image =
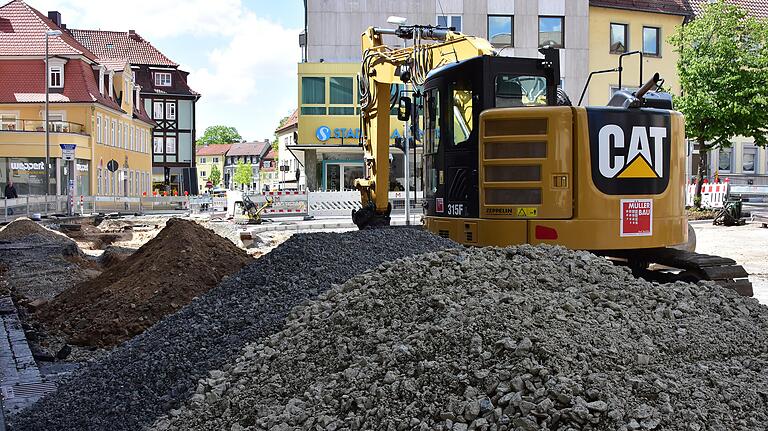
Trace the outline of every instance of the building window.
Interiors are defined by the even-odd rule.
[[[153,153],[156,154],[162,154],[163,152],[163,138],[161,137],[153,137]]]
[[[116,129],[117,125],[116,120],[112,120],[111,135],[111,144],[112,146],[116,146]]]
[[[302,77],[302,97],[301,95],[302,104],[301,113],[305,115],[326,115],[325,100],[325,77]],[[303,106],[305,105],[324,105],[322,106]]]
[[[135,132],[135,127],[133,126],[131,126],[130,131],[130,150],[133,151],[136,149],[134,138]]]
[[[165,140],[165,150],[166,154],[175,154],[176,152],[176,138],[174,137],[166,137]]]
[[[655,27],[643,27],[643,53],[646,55],[656,56],[660,56],[660,29]]]
[[[539,16],[539,47],[543,47],[547,46],[560,49],[564,47],[564,17]]]
[[[101,195],[102,193],[102,168],[98,168],[97,171],[97,195]]]
[[[718,172],[724,172],[728,173],[732,171],[733,159],[733,148],[722,148],[718,150]]]
[[[176,104],[172,102],[168,102],[170,103],[166,103],[165,108],[166,106],[166,119],[170,119],[172,120],[176,119]]]
[[[164,106],[162,101],[155,101],[153,104],[153,119],[163,119],[163,106]]]
[[[488,39],[494,47],[509,47],[513,46],[514,22],[513,16],[488,15]]]
[[[213,157],[213,163],[219,163],[219,158],[217,157]]]
[[[171,73],[167,72],[154,72],[154,85],[162,87],[170,87],[172,84]]]
[[[98,143],[102,143],[102,137],[101,120],[101,116],[97,116],[96,121],[96,142]]]
[[[200,177],[201,177],[205,178],[206,176],[206,171],[200,171]]]
[[[103,127],[103,131],[102,142],[107,146],[109,121],[108,117],[104,117]]]
[[[2,113],[0,116],[0,130],[12,131],[17,129],[17,118],[16,114]]]
[[[49,66],[49,80],[50,88],[63,88],[63,66]]]
[[[205,157],[201,157],[200,159],[200,163],[205,164],[206,162],[207,164],[206,159]]]
[[[329,115],[355,115],[353,96],[353,87],[354,79],[350,77],[330,77],[330,105],[349,105],[347,106],[331,106],[329,109]]]
[[[619,54],[627,52],[628,26],[627,24],[610,23],[610,53]]]
[[[450,27],[454,29],[457,33],[462,31],[462,15],[437,15],[437,26],[445,28]]]
[[[757,147],[748,147],[744,146],[742,150],[742,173],[749,173],[753,174],[756,173],[757,159]]]

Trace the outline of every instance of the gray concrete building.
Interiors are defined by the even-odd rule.
[[[357,62],[360,58],[360,35],[368,26],[393,27],[386,22],[389,16],[399,16],[407,18],[409,24],[435,24],[455,26],[457,30],[463,33],[488,39],[506,56],[535,57],[540,55],[537,50],[543,42],[553,42],[561,48],[561,73],[563,80],[562,86],[572,97],[576,97],[581,91],[589,73],[589,0],[423,0],[419,1],[393,0],[306,0],[306,33],[301,37],[305,42],[305,62]],[[393,37],[386,42],[395,45],[400,42]]]

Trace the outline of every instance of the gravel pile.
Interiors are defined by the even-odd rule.
[[[176,313],[167,317],[143,333],[113,350],[106,358],[89,364],[79,370],[55,392],[13,418],[11,429],[28,431],[85,430],[136,431],[150,425],[160,416],[178,407],[194,394],[198,379],[234,360],[247,343],[257,342],[281,329],[289,312],[293,307],[362,272],[395,258],[452,247],[456,244],[417,229],[392,228],[372,231],[297,234]]]
[[[80,346],[112,347],[142,332],[165,316],[188,304],[192,299],[216,286],[220,281],[253,261],[245,252],[211,231],[192,221],[175,218],[169,220],[160,233],[130,256],[112,266],[97,277],[82,283],[62,293],[39,309],[36,317],[48,332],[63,335],[72,344]]]
[[[711,284],[654,284],[634,278],[629,271],[588,253],[547,246],[522,246],[503,249],[455,249],[385,264],[321,295],[317,300],[292,310],[284,330],[246,347],[238,359],[200,380],[195,394],[185,407],[156,422],[155,430],[459,430],[764,430],[768,421],[768,307]]]
[[[27,218],[23,217],[15,220],[0,229],[0,243],[7,243],[52,244],[74,244],[74,241],[70,240],[66,235],[49,229]]]

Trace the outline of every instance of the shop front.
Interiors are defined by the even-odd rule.
[[[45,159],[33,157],[0,157],[0,187],[4,188],[9,181],[13,183],[19,195],[46,195],[45,180]],[[49,194],[54,194],[56,182],[53,167],[50,172],[52,173],[49,183]],[[52,165],[55,166],[55,159],[52,159]]]

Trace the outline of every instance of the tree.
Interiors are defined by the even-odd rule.
[[[768,141],[768,40],[768,23],[748,16],[744,10],[723,0],[719,0],[706,6],[703,12],[692,22],[678,29],[669,40],[680,55],[677,67],[681,85],[681,96],[675,98],[676,107],[684,113],[687,136],[698,143],[700,155],[697,178],[696,205],[700,207],[701,185],[706,172],[706,163],[708,152],[714,149],[730,147],[730,139],[736,136],[752,137],[756,145],[765,146]]]
[[[217,165],[213,165],[209,175],[208,180],[215,186],[219,185],[221,180],[221,173]]]
[[[203,136],[195,143],[198,145],[227,144],[229,144],[242,141],[242,138],[236,128],[226,126],[219,125],[215,126],[210,126],[205,129]]]
[[[246,164],[238,160],[234,175],[234,182],[237,184],[250,186],[252,183],[252,166],[250,163]]]

